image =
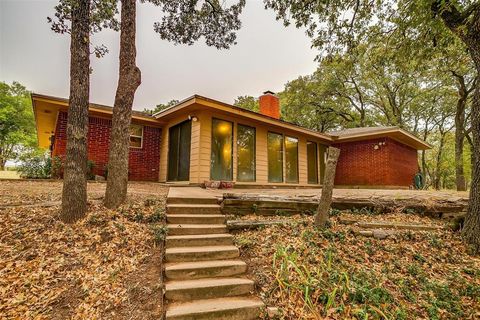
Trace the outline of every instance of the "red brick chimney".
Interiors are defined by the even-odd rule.
[[[280,118],[280,107],[279,98],[271,91],[265,91],[259,98],[259,110],[261,114],[272,117],[278,119]]]

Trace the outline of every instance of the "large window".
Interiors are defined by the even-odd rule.
[[[137,148],[142,148],[143,142],[143,126],[137,125],[132,124],[130,127],[130,138],[129,143],[130,147]]]
[[[268,182],[283,182],[283,136],[280,134],[269,132],[267,137],[268,159]]]
[[[251,182],[255,181],[255,128],[247,126],[242,125],[238,125],[237,128],[237,180],[243,182]]]
[[[287,183],[298,183],[299,179],[298,178],[298,139],[296,138],[285,136],[285,175]]]
[[[232,180],[232,153],[233,131],[233,125],[231,122],[217,119],[212,119],[212,132],[211,155],[211,180]]]
[[[308,179],[308,183],[311,184],[318,184],[318,155],[317,144],[314,142],[307,141],[307,163]]]

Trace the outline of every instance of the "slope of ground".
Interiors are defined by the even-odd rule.
[[[280,307],[283,319],[480,319],[480,260],[467,254],[459,233],[443,230],[428,232],[414,232],[405,231],[384,240],[355,236],[350,226],[340,224],[337,217],[332,218],[332,227],[321,232],[312,226],[313,217],[305,216],[289,217],[288,225],[268,227],[260,230],[239,232],[235,236],[236,244],[241,246],[242,257],[247,261],[251,275],[256,281],[259,290],[267,305]],[[440,224],[445,222],[406,214],[392,214],[377,216],[350,213],[343,216],[370,220],[399,221],[413,223]]]
[[[42,204],[46,201],[55,202],[61,198],[61,182],[9,182],[3,181],[0,186],[0,311],[3,319],[159,319],[162,313],[161,248],[155,244],[164,234],[164,208],[167,189],[157,184],[133,183],[129,185],[128,203],[118,210],[108,210],[102,207],[100,199],[106,184],[89,183],[89,212],[85,219],[73,225],[66,225],[58,220],[58,206],[41,207],[25,206],[20,204]]]

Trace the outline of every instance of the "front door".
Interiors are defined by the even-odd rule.
[[[189,181],[190,159],[191,131],[191,121],[189,120],[174,126],[169,129],[168,170],[168,181]]]

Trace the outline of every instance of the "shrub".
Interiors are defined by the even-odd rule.
[[[20,157],[21,163],[18,168],[21,177],[29,179],[47,179],[51,177],[52,167],[52,161],[49,156],[38,151],[34,151]]]
[[[92,160],[88,160],[87,163],[87,179],[89,180],[93,180],[95,179],[95,175],[93,171],[93,170],[95,166],[95,162]]]
[[[51,177],[55,179],[61,179],[63,176],[63,169],[64,165],[62,157],[56,156],[52,158],[52,160]]]

